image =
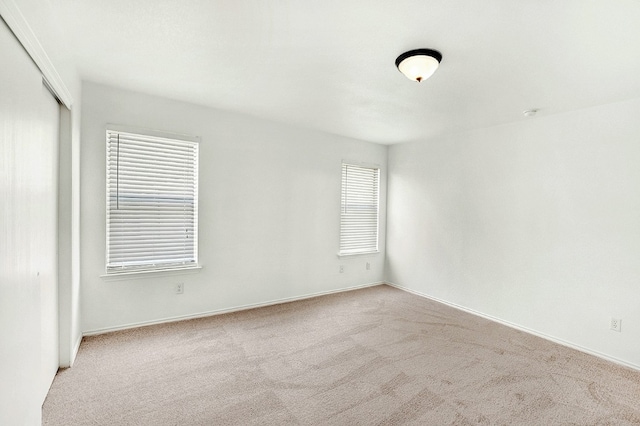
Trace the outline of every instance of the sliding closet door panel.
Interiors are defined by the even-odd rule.
[[[38,425],[41,419],[41,407],[58,365],[57,258],[57,147],[59,106],[43,86],[41,74],[4,22],[0,20],[0,153],[0,405],[0,424]]]
[[[41,84],[39,110],[38,142],[39,148],[38,155],[34,156],[31,165],[39,171],[39,182],[37,192],[34,196],[34,204],[44,207],[37,210],[37,216],[35,220],[40,231],[37,237],[38,245],[38,261],[41,308],[41,390],[42,404],[59,366],[58,288],[58,261],[57,250],[58,222],[57,218],[58,208],[58,145],[60,106],[43,84]]]

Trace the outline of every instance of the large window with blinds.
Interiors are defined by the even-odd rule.
[[[379,168],[354,165],[342,163],[342,172],[341,218],[340,225],[340,255],[349,255],[378,252],[379,204]]]
[[[107,274],[180,268],[197,266],[198,246],[198,139],[186,140],[117,131],[107,130],[107,244],[106,267]]]

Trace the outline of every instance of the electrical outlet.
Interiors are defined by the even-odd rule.
[[[370,262],[366,262],[366,270],[370,270]]]
[[[175,286],[175,293],[178,294],[183,294],[184,292],[184,283],[177,283]]]
[[[342,273],[344,272],[344,265],[340,265],[339,268],[339,272]]]
[[[611,318],[610,327],[610,329],[614,331],[621,332],[621,319],[613,318]]]

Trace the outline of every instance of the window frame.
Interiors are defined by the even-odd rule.
[[[375,254],[380,252],[380,201],[381,179],[381,167],[376,164],[368,164],[346,161],[342,161],[341,168],[341,190],[340,213],[340,231],[338,257]],[[349,168],[364,170],[371,170],[375,171],[374,182],[375,186],[375,247],[372,245],[358,249],[353,248],[345,250],[344,246],[349,244],[345,242],[345,217],[347,205],[345,203],[350,196],[344,192],[349,189],[348,182],[344,180],[348,173]],[[359,203],[364,206],[371,205],[366,203]],[[366,226],[367,220],[363,220]]]
[[[105,130],[106,142],[105,168],[106,173],[105,192],[106,196],[105,213],[105,273],[104,277],[115,277],[136,274],[145,274],[167,272],[186,272],[201,268],[198,262],[199,226],[198,208],[199,204],[199,155],[200,141],[199,137],[114,125],[107,125]],[[184,216],[191,218],[193,225],[193,231],[190,239],[194,242],[189,246],[193,252],[188,261],[172,262],[167,259],[162,260],[154,259],[146,263],[139,263],[135,265],[123,265],[117,266],[111,257],[110,243],[116,233],[111,227],[110,222],[112,212],[110,199],[113,195],[113,179],[110,175],[110,166],[112,167],[110,155],[111,144],[110,139],[111,134],[119,134],[127,137],[140,138],[146,142],[162,144],[163,143],[188,146],[187,150],[192,150],[193,157],[191,163],[185,164],[185,172],[193,174],[192,183],[189,188],[193,197],[192,202],[186,204],[192,206],[192,214]],[[151,192],[148,202],[155,200],[157,204],[159,194]],[[159,158],[157,157],[147,162],[141,162],[145,165],[151,164]],[[110,191],[110,181],[112,187]]]

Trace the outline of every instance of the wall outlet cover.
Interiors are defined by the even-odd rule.
[[[621,332],[621,319],[615,318],[611,318],[610,327],[610,329],[614,331]]]

